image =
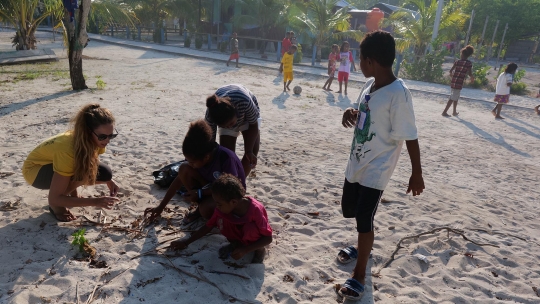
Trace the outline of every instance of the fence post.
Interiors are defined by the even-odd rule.
[[[160,43],[163,44],[165,43],[164,30],[164,29],[162,26],[160,29]]]
[[[126,39],[129,40],[130,38],[130,30],[129,26],[126,26]]]
[[[313,45],[312,57],[311,64],[313,66],[315,65],[315,61],[317,50],[317,46],[315,45]]]
[[[115,25],[111,24],[111,37],[115,36],[114,35],[114,26]]]
[[[277,52],[276,56],[277,54],[277,62],[280,62],[281,56],[282,42],[278,42]]]
[[[211,36],[209,33],[207,36],[208,43],[207,41],[208,45],[208,50],[211,50],[211,45],[212,43]]]
[[[400,53],[398,53],[396,57],[396,64],[394,70],[394,75],[397,77],[399,77],[400,66],[402,62],[403,58],[403,55]]]
[[[353,59],[358,58],[356,56],[357,54],[355,49],[352,50]],[[352,65],[351,64],[351,69],[352,67],[354,71],[354,69]],[[350,70],[349,72],[351,72]]]
[[[139,25],[137,25],[138,35],[138,40],[141,41],[141,26]]]

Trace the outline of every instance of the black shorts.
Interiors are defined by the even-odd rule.
[[[53,164],[48,164],[41,167],[36,178],[33,183],[32,186],[39,189],[44,190],[50,189],[50,187],[54,173],[53,168]],[[96,181],[106,182],[112,180],[112,171],[110,167],[100,162],[98,166],[98,170],[96,178]]]
[[[363,186],[358,183],[350,183],[345,179],[343,190],[342,202],[341,203],[343,215],[346,218],[351,218],[355,217],[357,222],[357,231],[360,233],[365,233],[373,231],[373,226],[374,216],[377,210],[378,204],[384,191]]]

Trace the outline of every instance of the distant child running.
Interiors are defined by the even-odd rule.
[[[250,252],[255,252],[251,263],[262,263],[265,255],[265,246],[269,245],[272,241],[272,229],[268,221],[267,213],[263,205],[255,199],[250,197],[245,196],[245,190],[239,179],[232,175],[228,174],[222,174],[219,178],[214,181],[211,188],[213,198],[216,202],[216,208],[211,218],[205,225],[195,232],[186,240],[178,240],[171,243],[171,248],[177,250],[185,249],[191,243],[201,238],[209,233],[214,227],[218,227],[222,235],[224,235],[230,243],[219,250],[219,257],[224,260],[229,256],[236,260],[240,259]]]
[[[214,139],[212,130],[205,120],[201,119],[190,124],[189,129],[182,144],[182,152],[186,160],[180,167],[178,174],[170,186],[160,204],[157,207],[145,209],[144,215],[150,214],[150,221],[159,217],[169,202],[178,191],[182,189],[186,190],[183,195],[187,201],[197,204],[197,209],[191,213],[184,217],[183,223],[188,224],[202,217],[208,219],[213,215],[216,203],[212,198],[209,186],[215,180],[222,174],[227,173],[238,177],[245,189],[245,176],[242,164],[234,152],[217,144]]]
[[[228,67],[231,60],[236,60],[236,66],[238,69],[239,55],[239,49],[238,44],[237,33],[235,32],[232,37],[230,42],[231,50],[231,54],[229,60],[227,61],[227,65]]]
[[[404,141],[405,141],[412,165],[412,171],[407,192],[412,192],[413,196],[420,195],[424,188],[417,131],[411,93],[402,80],[395,77],[391,68],[395,58],[395,41],[389,32],[375,31],[367,34],[360,45],[360,67],[363,74],[369,79],[363,88],[358,98],[358,108],[348,108],[343,115],[342,125],[355,130],[345,175],[341,205],[344,218],[355,218],[358,235],[358,246],[352,245],[341,250],[337,257],[338,262],[344,264],[357,260],[352,276],[342,285],[336,286],[335,290],[341,296],[351,300],[359,300],[364,293],[366,272],[369,257],[374,241],[374,217],[382,195],[395,169]]]
[[[471,45],[467,45],[465,48],[461,49],[461,59],[456,61],[450,71],[450,75],[452,79],[451,86],[451,92],[449,100],[441,116],[450,117],[447,112],[453,103],[453,111],[452,115],[456,117],[459,113],[456,111],[457,105],[463,85],[467,75],[471,77],[471,83],[474,82],[474,78],[472,74],[472,63],[467,59],[474,53],[474,49]]]
[[[344,94],[347,95],[347,88],[351,65],[352,63],[353,70],[356,71],[356,67],[354,61],[353,54],[348,50],[350,49],[349,42],[345,41],[342,44],[339,56],[340,63],[338,75],[339,87],[339,91],[336,93],[342,93],[342,84],[345,84]]]
[[[290,91],[290,87],[289,86],[291,83],[294,77],[293,76],[293,66],[294,54],[297,50],[297,46],[295,45],[291,45],[287,53],[286,52],[282,58],[281,63],[279,70],[280,73],[283,73],[284,88],[284,92]]]
[[[330,87],[334,79],[336,67],[337,57],[339,54],[339,46],[335,44],[333,44],[331,49],[331,53],[329,54],[328,65],[328,72],[329,78],[325,83],[322,90],[331,91]]]
[[[504,119],[500,114],[503,105],[508,103],[510,94],[510,88],[513,82],[514,75],[518,68],[517,64],[513,63],[509,63],[503,73],[501,73],[497,79],[496,90],[496,94],[494,100],[498,103],[491,111],[493,115],[494,115],[496,119]]]

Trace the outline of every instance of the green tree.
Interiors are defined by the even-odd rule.
[[[0,15],[2,19],[12,24],[15,29],[15,35],[12,41],[17,50],[25,50],[36,49],[36,43],[35,32],[39,24],[49,16],[59,9],[61,8],[61,1],[51,0],[0,0]]]
[[[414,54],[418,56],[424,55],[427,48],[430,44],[438,5],[437,0],[410,0],[406,4],[416,8],[418,15],[414,17],[409,11],[399,10],[383,21],[383,25],[392,27],[396,36],[396,45],[399,51],[403,51],[411,47],[414,47]],[[449,1],[449,3],[444,6],[438,33],[438,37],[439,41],[455,36],[456,32],[462,30],[467,17],[453,1]]]
[[[337,10],[335,8],[338,0],[312,0],[307,3],[305,11],[293,17],[293,25],[304,31],[313,39],[313,43],[317,48],[317,61],[321,61],[321,47],[325,45],[332,38],[338,38],[353,37],[359,40],[363,34],[360,30],[349,30],[350,26],[349,20],[350,16],[348,13],[349,7],[344,7]]]

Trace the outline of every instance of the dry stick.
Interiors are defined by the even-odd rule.
[[[79,304],[80,304],[80,300],[78,290],[78,281],[76,284],[76,303]]]
[[[93,299],[95,293],[99,285],[99,281],[98,284],[97,282],[93,290],[89,296],[86,302],[84,303],[86,304],[90,304],[91,299]]]
[[[108,284],[116,278],[127,271],[133,267],[133,265],[130,266],[106,282],[98,288],[99,291],[97,295],[95,295],[95,290],[92,294],[92,298],[91,296],[87,301],[88,304],[92,303],[93,301],[101,295],[102,289],[102,288]]]
[[[310,214],[312,212],[301,212],[293,210],[289,208],[285,207],[270,203],[265,203],[265,205],[270,205],[278,208],[287,213],[294,213],[303,215],[315,218],[316,218],[320,217],[318,215]]]
[[[209,273],[224,274],[236,276],[241,278],[249,280],[250,278],[245,276],[233,273],[228,272],[216,271],[209,271]]]
[[[200,281],[206,282],[207,283],[213,286],[219,290],[222,294],[236,301],[244,303],[253,303],[255,302],[249,301],[247,301],[239,299],[229,294],[224,291],[216,284],[210,281],[204,277],[200,274],[202,276],[198,276],[189,272],[183,270],[175,266],[173,262],[167,257],[165,256],[171,265],[169,265],[165,263],[159,262],[162,265],[176,270],[180,273],[187,275]]]
[[[463,230],[455,229],[448,227],[439,227],[429,231],[410,236],[401,238],[398,242],[394,251],[391,255],[389,260],[388,260],[372,275],[380,275],[380,271],[390,265],[395,258],[395,254],[402,248],[401,243],[406,240],[409,239],[417,238],[423,235],[432,234],[438,231],[443,230],[447,230],[448,235],[450,231],[459,235],[464,239],[470,242],[479,246],[490,246],[500,248],[499,246],[491,244],[487,244],[479,243],[469,239],[464,235]]]

